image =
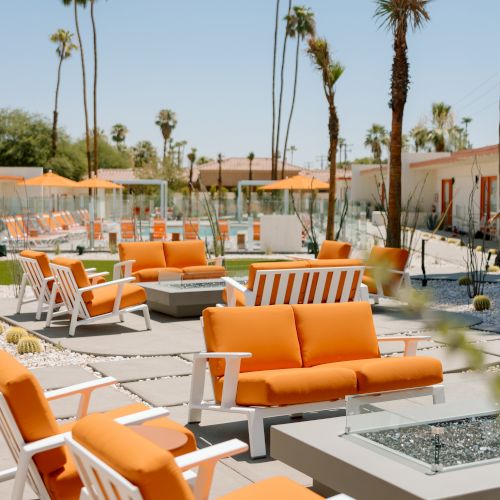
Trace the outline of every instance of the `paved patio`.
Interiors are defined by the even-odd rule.
[[[92,379],[97,376],[114,376],[120,385],[95,392],[91,404],[90,411],[102,411],[140,399],[152,405],[169,407],[172,418],[184,424],[187,422],[187,403],[189,392],[192,354],[204,348],[199,319],[175,320],[159,314],[152,314],[153,331],[145,332],[142,315],[128,314],[124,324],[117,324],[110,321],[79,327],[74,338],[67,337],[68,320],[64,319],[56,320],[54,328],[46,329],[43,322],[34,320],[34,307],[29,305],[21,315],[15,315],[15,300],[1,299],[0,310],[6,321],[19,323],[51,342],[77,352],[94,355],[85,357],[86,361],[66,366],[51,366],[32,369],[45,389],[51,389]],[[216,497],[248,483],[279,474],[287,476],[307,486],[312,484],[312,479],[271,458],[252,460],[247,454],[222,461],[217,468],[212,496]],[[418,355],[433,355],[443,361],[447,400],[466,398],[487,398],[490,392],[483,375],[466,371],[469,367],[468,360],[463,355],[449,353],[442,343],[433,341],[421,343]],[[216,443],[235,437],[247,441],[246,421],[243,417],[213,412],[204,412],[201,425],[189,426],[195,433],[200,447]],[[400,306],[384,304],[373,308],[377,334],[385,336],[404,334],[413,335],[430,334],[429,324],[415,316],[406,314]],[[487,365],[500,365],[500,335],[490,332],[468,330],[469,338],[484,350]],[[74,417],[78,400],[70,398],[52,404],[56,416],[63,419]],[[454,313],[447,318],[465,326],[479,328],[478,320],[471,315]],[[382,346],[382,354],[393,355],[402,351],[401,343],[386,342]],[[0,442],[0,468],[12,463],[4,442]],[[342,415],[342,412],[328,411],[304,416],[308,420]],[[267,438],[271,425],[290,422],[289,417],[269,418],[266,423]],[[429,398],[419,398],[387,404],[429,404]],[[0,483],[0,498],[8,497],[12,483]],[[210,397],[212,389],[207,385],[205,392]],[[35,498],[29,490],[24,497]]]

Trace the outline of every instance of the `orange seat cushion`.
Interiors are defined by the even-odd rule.
[[[207,262],[205,250],[205,243],[200,240],[190,240],[186,241],[166,242],[163,245],[167,267],[173,267],[184,268],[190,266],[206,266]]]
[[[23,250],[20,254],[20,256],[36,260],[41,270],[44,277],[51,277],[52,273],[49,264],[49,259],[46,253],[32,250]]]
[[[196,266],[187,266],[182,269],[183,279],[214,279],[226,276],[226,270],[223,266],[209,265],[198,265]]]
[[[317,258],[320,259],[346,259],[349,257],[351,250],[351,244],[345,242],[337,241],[325,240],[322,244],[319,251]]]
[[[275,406],[306,403],[335,400],[353,394],[357,394],[357,384],[356,375],[353,370],[340,368],[325,368],[321,370],[306,368],[296,368],[294,369],[283,369],[248,372],[239,374],[236,399],[236,403],[243,406]],[[216,381],[214,388],[216,400],[221,400],[224,376]]]
[[[290,368],[298,368],[302,366],[299,343],[296,332],[294,315],[291,306],[283,305],[272,306],[229,308],[210,307],[203,311],[204,331],[206,345],[209,352],[249,352],[254,355],[250,358],[241,360],[241,372]],[[224,373],[225,364],[224,360],[216,359],[210,361],[212,375],[221,377]]]
[[[84,418],[74,425],[73,434],[75,440],[133,484],[138,487],[144,500],[158,500],[162,498],[170,498],[178,500],[194,500],[194,496],[181,471],[178,467],[172,454],[139,435],[132,430],[115,422],[106,415],[95,414]]]
[[[123,243],[123,242],[118,245],[120,259],[121,261],[130,260],[135,260],[132,266],[132,273],[142,269],[171,267],[166,264],[163,248],[163,244],[160,242],[131,242]]]
[[[339,361],[370,358],[378,358],[380,354],[370,306],[368,302],[344,302],[346,303],[296,305],[292,306],[294,312],[297,331],[301,349],[303,365],[307,367]]]
[[[87,303],[87,309],[91,317],[92,316],[97,316],[112,312],[119,285],[111,285],[100,288],[94,290],[94,297],[91,303]],[[141,286],[130,284],[125,284],[123,287],[122,297],[120,303],[120,307],[121,309],[145,303],[147,298],[145,290]]]
[[[404,271],[406,265],[409,257],[409,250],[396,248],[373,246],[366,264],[370,267],[366,270],[364,283],[368,286],[370,293],[377,293],[377,289],[375,283],[377,281],[381,283],[385,296],[393,296],[397,289],[402,279],[402,275],[390,272],[391,270]]]
[[[235,295],[236,301],[236,306],[242,307],[246,306],[245,296],[244,293],[239,290],[235,289],[233,291]],[[227,288],[222,291],[222,301],[226,304],[228,304],[227,292]]]
[[[366,359],[325,364],[315,367],[318,371],[329,368],[345,368],[354,370],[357,376],[359,393],[366,393],[388,391],[421,387],[441,383],[443,379],[442,364],[438,359],[428,356],[407,356],[403,357],[387,357],[375,359]]]
[[[285,477],[277,476],[271,478],[262,480],[244,487],[218,498],[218,500],[275,500],[279,499],[300,500],[318,500],[324,498],[305,487]]]
[[[82,262],[79,260],[62,257],[55,257],[52,261],[54,264],[70,268],[78,288],[82,288],[90,286],[91,284],[86,271],[84,267]],[[82,299],[87,303],[93,300],[94,296],[94,291],[87,291],[82,294]]]
[[[7,402],[25,442],[30,442],[45,438],[59,433],[59,428],[48,402],[44,396],[44,392],[36,378],[30,371],[5,351],[0,350],[0,390]],[[64,466],[66,462],[66,455],[62,449],[58,448],[37,454],[34,459],[37,466],[41,472],[50,472]]]
[[[174,274],[178,274],[180,279],[182,273],[181,269],[177,268],[165,267],[160,268],[152,268],[142,269],[135,272],[132,272],[132,276],[135,277],[137,282],[145,282],[158,281],[160,272],[168,272]]]

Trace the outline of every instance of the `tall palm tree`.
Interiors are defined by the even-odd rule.
[[[453,134],[452,130],[454,126],[454,118],[451,110],[451,106],[446,104],[443,102],[437,102],[432,104],[432,127],[430,131],[430,141],[434,146],[436,152],[444,152],[449,148],[450,132]]]
[[[381,164],[382,160],[382,147],[388,145],[388,133],[384,126],[380,124],[374,123],[371,127],[367,132],[364,143],[364,146],[370,148],[375,162]]]
[[[297,87],[299,63],[300,45],[301,41],[308,37],[314,37],[316,33],[316,24],[314,14],[310,8],[303,6],[293,6],[293,12],[286,16],[286,29],[290,38],[296,38],[296,47],[293,91],[290,112],[287,125],[283,150],[282,169],[281,177],[284,178],[285,165],[286,161],[286,155],[291,125],[295,104]]]
[[[80,54],[82,73],[83,99],[85,122],[85,141],[88,172],[88,177],[92,177],[92,165],[90,149],[90,138],[89,123],[87,99],[87,90],[86,77],[85,60],[83,46],[79,24],[78,11],[78,5],[86,6],[87,0],[61,0],[65,6],[72,5],[74,6],[74,11],[75,27],[77,35]]]
[[[310,38],[308,42],[308,47],[307,51],[317,68],[322,73],[323,90],[328,104],[329,116],[328,128],[330,141],[328,154],[329,168],[330,172],[329,179],[328,211],[327,218],[326,239],[330,240],[334,239],[335,206],[336,186],[336,159],[339,136],[339,122],[335,102],[335,85],[344,72],[344,68],[339,62],[334,61],[330,53],[328,42],[322,38]]]
[[[113,125],[111,131],[111,136],[112,140],[116,143],[117,150],[121,150],[125,141],[126,137],[128,133],[128,128],[124,125],[120,123],[116,123],[118,124]]]
[[[177,120],[176,115],[172,110],[168,109],[163,109],[159,111],[156,119],[155,124],[160,127],[164,142],[163,145],[163,163],[165,163],[167,151],[167,143],[171,135],[173,130],[177,124]]]
[[[193,186],[193,173],[194,165],[196,160],[196,156],[197,148],[191,148],[191,152],[186,155],[190,163],[189,177],[188,184],[189,195],[188,204],[188,215],[191,219],[192,211],[192,202],[191,198]]]
[[[93,35],[94,66],[93,96],[93,154],[94,172],[96,177],[99,164],[98,151],[98,146],[99,132],[97,124],[97,78],[98,70],[97,47],[97,38],[95,17],[94,12],[95,0],[90,0],[90,12]]]
[[[255,158],[255,154],[252,152],[250,152],[247,157],[247,158],[249,162],[249,173],[248,177],[249,181],[253,181],[253,176],[252,165]],[[248,211],[248,215],[250,215],[251,211],[251,202],[252,186],[248,186],[248,205],[247,203]]]
[[[461,122],[464,126],[465,130],[464,132],[465,138],[466,148],[469,149],[471,148],[471,144],[469,140],[469,136],[468,127],[471,122],[472,122],[472,118],[470,117],[462,117]]]
[[[390,105],[392,112],[391,139],[390,144],[390,167],[389,190],[388,217],[386,246],[399,248],[401,244],[401,163],[403,123],[404,110],[410,82],[409,77],[409,66],[407,54],[407,32],[409,28],[415,30],[423,26],[424,22],[430,19],[426,7],[430,0],[376,0],[377,6],[375,13],[375,17],[380,20],[381,25],[393,34],[393,48],[394,52],[392,68]]]
[[[276,118],[276,101],[275,88],[276,74],[277,52],[277,44],[278,36],[279,20],[280,0],[276,0],[275,20],[274,33],[273,58],[272,83],[272,151],[271,160],[272,179],[275,179],[274,173],[275,159],[275,140]]]
[[[61,77],[62,64],[64,60],[70,57],[73,51],[79,49],[73,42],[73,35],[69,30],[59,29],[50,36],[50,41],[57,44],[56,52],[58,56],[59,60],[57,74],[57,80],[55,94],[55,99],[53,115],[52,140],[52,156],[54,157],[57,152],[57,143],[58,137],[57,133],[58,113],[58,101]]]
[[[410,131],[409,134],[413,142],[414,147],[416,152],[420,152],[419,151],[425,148],[429,141],[429,131],[422,122],[413,127]]]
[[[291,154],[291,163],[293,166],[293,156],[296,151],[297,151],[297,147],[293,145],[291,145],[288,149]]]
[[[221,206],[222,184],[222,167],[223,157],[221,153],[219,153],[217,157],[218,167],[218,213],[220,217],[221,211]]]

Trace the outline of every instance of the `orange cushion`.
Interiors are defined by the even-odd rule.
[[[63,257],[56,257],[51,261],[55,264],[62,266],[69,267],[71,270],[76,283],[78,288],[82,288],[90,286],[91,284],[86,271],[81,261],[75,259],[71,259]],[[93,291],[87,291],[82,294],[83,301],[87,303],[93,299],[94,295]]]
[[[44,277],[51,277],[52,273],[49,266],[49,259],[46,253],[37,251],[29,250],[23,250],[20,254],[20,256],[36,260],[41,269],[42,273]]]
[[[73,429],[73,435],[74,439],[132,483],[138,487],[144,500],[158,500],[162,498],[170,498],[178,500],[194,500],[193,494],[181,471],[178,467],[172,454],[139,435],[132,430],[115,422],[106,415],[95,414],[86,417],[78,422]],[[168,485],[168,494],[165,493]]]
[[[389,357],[332,363],[316,367],[318,371],[329,368],[347,368],[355,371],[358,379],[358,393],[365,393],[387,391],[427,386],[443,382],[442,364],[438,359],[426,356],[408,356],[406,357]]]
[[[197,266],[190,266],[182,268],[183,279],[214,279],[226,276],[226,270],[223,266],[209,265],[199,265]]]
[[[245,406],[274,406],[335,400],[357,392],[357,384],[356,375],[353,370],[338,368],[325,368],[321,371],[307,368],[296,368],[294,369],[281,369],[240,373],[238,380],[236,403]],[[215,398],[220,401],[222,394],[223,376],[215,383]]]
[[[6,399],[14,418],[25,441],[30,442],[45,438],[59,433],[59,428],[48,402],[44,396],[43,390],[34,375],[7,352],[0,350],[0,391]],[[51,472],[63,466],[66,462],[66,456],[62,448],[52,450],[41,453],[35,456],[35,462],[41,472]]]
[[[376,294],[378,293],[377,286],[375,279],[373,277],[366,275],[364,275],[362,279],[362,283],[366,285],[370,294]],[[366,272],[370,272],[368,269]]]
[[[111,285],[94,290],[94,297],[91,303],[87,303],[87,308],[90,316],[97,316],[112,312],[116,295],[118,291],[118,285]],[[129,307],[145,303],[147,298],[145,290],[141,286],[130,284],[125,284],[123,290],[120,304],[120,308]]]
[[[297,331],[301,349],[303,365],[308,367],[326,363],[355,359],[376,358],[380,357],[377,339],[372,317],[371,308],[368,302],[346,302],[334,304],[318,304],[296,305],[292,306],[294,312]]]
[[[384,294],[388,296],[393,296],[402,278],[401,274],[390,273],[390,269],[401,271],[405,269],[409,256],[408,250],[404,249],[385,247],[380,247],[374,246],[372,249],[366,264],[373,268],[366,270],[365,276],[372,278],[371,289],[370,291],[370,281],[366,280],[366,284],[369,288],[370,293],[376,293],[376,286],[373,282],[378,281],[382,283]]]
[[[235,289],[234,288],[234,292],[236,299],[236,306],[245,306],[246,304],[245,297],[244,293],[239,290]],[[222,301],[226,304],[228,304],[227,292],[227,288],[222,291]]]
[[[261,279],[257,285],[255,283],[257,271],[291,269],[302,269],[308,267],[307,262],[303,261],[288,261],[284,262],[270,262],[254,263],[249,266],[249,274],[247,288],[253,291],[255,286],[259,286],[256,292],[255,305],[261,305],[265,282],[266,281]],[[275,279],[271,295],[270,303],[274,305],[280,281],[276,276]],[[294,283],[294,278],[290,277],[287,285],[287,289],[284,302],[288,304]],[[302,302],[304,293],[306,288],[306,280],[304,279],[299,296],[299,302]]]
[[[205,341],[209,352],[249,352],[254,355],[250,358],[241,360],[241,372],[287,368],[298,368],[302,366],[299,343],[295,327],[295,322],[292,307],[285,305],[235,308],[224,308],[210,307],[203,311]],[[221,360],[211,360],[210,365],[213,376],[220,376],[224,374],[225,362]]]
[[[305,487],[296,483],[288,478],[277,476],[254,483],[218,498],[218,500],[256,500],[254,499],[265,500],[289,499],[298,500],[318,500],[323,498]]]
[[[160,272],[169,272],[174,274],[178,274],[180,279],[182,271],[179,268],[163,267],[161,268],[154,268],[142,269],[132,273],[132,276],[135,277],[137,282],[145,282],[158,281]]]
[[[345,242],[337,241],[325,240],[322,244],[319,252],[317,258],[320,259],[346,259],[349,257],[351,249],[351,244]]]
[[[205,251],[205,243],[200,240],[189,240],[187,241],[165,242],[163,245],[167,267],[173,267],[184,268],[190,266],[203,266],[207,265],[207,261]]]
[[[162,243],[160,242],[131,242],[123,243],[118,244],[120,260],[122,261],[129,260],[135,260],[135,262],[132,266],[132,271],[135,272],[142,269],[153,268],[162,268],[167,267],[165,260]]]

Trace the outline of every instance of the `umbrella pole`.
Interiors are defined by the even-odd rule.
[[[95,249],[94,248],[94,223],[95,219],[94,206],[94,194],[93,190],[89,190],[91,191],[90,197],[89,208],[90,223],[89,232],[89,245],[91,250]]]

